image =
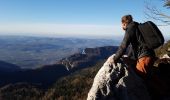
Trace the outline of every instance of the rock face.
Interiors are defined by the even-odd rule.
[[[79,53],[75,54],[63,59],[57,63],[64,65],[65,67],[66,65],[66,69],[69,70],[74,69],[72,68],[77,68],[81,69],[81,68],[95,64],[96,62],[102,59],[106,59],[107,58],[114,53],[116,52],[114,51],[116,51],[118,47],[114,46],[104,46],[106,47],[91,48],[87,48],[82,51],[82,53]]]
[[[94,79],[94,82],[88,94],[87,100],[150,100],[150,97],[147,89],[142,79],[137,76],[134,72],[131,67],[127,67],[126,65],[121,63],[117,63],[117,65],[114,65],[109,62],[109,59],[113,59],[114,54],[108,58],[108,59],[104,64],[100,70],[98,72]]]

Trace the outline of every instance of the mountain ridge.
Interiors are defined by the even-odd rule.
[[[78,70],[94,65],[97,61],[107,58],[107,57],[115,52],[117,48],[116,46],[107,46],[103,47],[93,48],[88,48],[84,50],[89,52],[85,53],[87,54],[77,53],[72,55],[54,64],[49,65],[45,65],[41,67],[36,69],[32,69],[24,70],[8,73],[2,72],[4,73],[0,73],[0,77],[1,83],[0,81],[0,86],[11,83],[24,82],[32,83],[37,84],[41,84],[43,88],[44,87],[47,88],[52,84],[58,79],[62,77],[66,76]],[[66,63],[70,63],[72,67],[72,68],[68,70],[68,68],[71,66],[66,64]],[[93,54],[95,50],[97,54]],[[102,54],[105,52],[107,52],[106,54]],[[89,51],[90,49],[92,51]],[[74,67],[72,66],[73,64],[74,66]],[[64,60],[67,59],[69,60]]]

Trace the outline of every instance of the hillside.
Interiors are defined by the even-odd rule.
[[[7,85],[1,88],[0,89],[0,99],[7,100],[85,100],[87,96],[87,94],[90,88],[93,81],[93,79],[97,72],[100,68],[104,62],[105,61],[99,61],[98,63],[93,66],[89,66],[89,68],[83,69],[79,71],[75,72],[70,75],[60,79],[54,83],[55,84],[48,89],[49,90],[40,89],[39,85],[32,84],[19,83]]]
[[[34,84],[41,84],[39,85],[43,88],[47,88],[53,84],[54,82],[60,78],[64,77],[67,75],[69,75],[74,72],[84,68],[87,68],[94,65],[101,60],[105,59],[112,54],[117,50],[117,47],[115,46],[104,46],[106,47],[90,48],[86,48],[85,50],[86,54],[78,53],[72,55],[62,59],[62,60],[50,65],[45,65],[39,68],[26,70],[15,71],[10,73],[2,72],[0,74],[0,86],[3,86],[7,84],[13,83],[24,82]],[[105,53],[106,52],[108,53]]]
[[[0,61],[0,70],[1,74],[3,72],[11,72],[20,71],[21,70],[19,66],[9,63],[2,61]]]
[[[105,61],[104,59],[103,61],[101,61],[96,64],[95,65],[85,69],[79,71],[74,73],[70,76],[65,77],[59,80],[48,90],[43,98],[45,100],[50,100],[52,97],[52,99],[61,100],[86,100],[87,96],[88,91],[89,93],[89,89],[90,89],[93,82],[93,80],[96,74],[101,67]]]
[[[25,83],[19,83],[15,84],[10,84],[5,86],[0,89],[0,100],[42,100],[40,99],[44,94],[43,90],[39,89],[36,85],[32,85]]]

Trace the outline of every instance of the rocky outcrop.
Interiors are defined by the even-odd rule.
[[[113,59],[114,54],[108,58],[108,59],[104,64],[98,72],[94,79],[93,85],[92,86],[88,94],[87,100],[170,100],[170,85],[169,87],[170,81],[170,60],[169,58],[157,59],[153,67],[150,75],[146,81],[145,79],[145,81],[138,76],[136,74],[132,66],[134,61],[131,61],[131,60],[127,58],[123,58],[120,62],[115,65],[109,62],[110,61],[109,59]]]
[[[108,58],[111,55],[117,50],[117,47],[115,46],[104,46],[106,47],[91,48],[87,48],[85,49],[80,53],[75,54],[63,59],[58,62],[58,63],[63,65],[67,67],[65,68],[68,70],[74,69],[73,68],[77,69],[76,68],[80,69],[87,66],[90,66],[96,63],[97,61]]]
[[[102,67],[98,72],[94,79],[94,82],[88,94],[87,100],[150,100],[150,97],[147,89],[142,79],[137,76],[134,72],[131,67],[127,67],[125,64],[121,63],[117,63],[117,65],[114,65],[107,60]],[[113,59],[114,54],[112,56],[107,59]]]

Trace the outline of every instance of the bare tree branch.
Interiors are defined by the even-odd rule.
[[[170,8],[170,0],[166,0],[165,3],[165,5],[164,6],[168,8]]]
[[[162,22],[163,23],[167,25],[170,25],[170,15],[166,14],[162,12],[154,6],[150,4],[147,2],[145,2],[145,9],[144,14],[145,14],[147,19],[151,19]],[[164,6],[169,7],[170,7],[170,0],[164,0],[165,4]]]

